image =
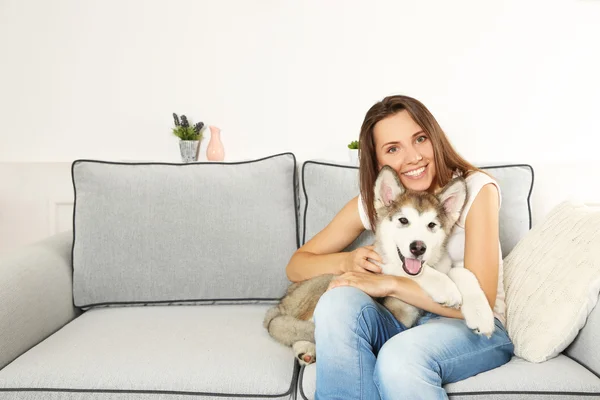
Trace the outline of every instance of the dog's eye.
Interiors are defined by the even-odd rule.
[[[436,223],[432,222],[428,224],[428,228],[430,229],[434,229],[437,225]]]
[[[410,222],[404,217],[400,218],[399,217],[399,221],[402,225],[406,225]]]

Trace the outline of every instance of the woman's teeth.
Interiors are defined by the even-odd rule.
[[[404,175],[411,176],[418,176],[424,172],[425,171],[425,167],[421,167],[421,168],[411,171],[404,173]]]

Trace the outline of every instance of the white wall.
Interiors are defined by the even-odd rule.
[[[387,94],[402,93],[419,98],[431,109],[461,154],[476,163],[521,162],[537,165],[548,186],[539,188],[548,200],[541,206],[544,210],[567,194],[583,197],[586,202],[600,202],[600,190],[594,185],[600,178],[594,163],[600,132],[600,0],[542,1],[450,1],[247,0],[0,0],[0,160],[10,172],[13,163],[68,163],[78,158],[179,161],[177,140],[170,134],[172,111],[222,128],[227,160],[247,159],[292,150],[300,161],[311,158],[347,160],[346,144],[356,138],[366,110]],[[29,195],[31,189],[13,189],[0,191],[0,202]],[[0,215],[17,215],[5,208]]]

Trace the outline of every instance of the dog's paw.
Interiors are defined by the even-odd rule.
[[[296,357],[301,365],[305,366],[314,363],[316,360],[316,351],[315,344],[311,342],[307,341],[298,341],[293,344],[292,348]]]
[[[445,285],[443,290],[436,291],[432,293],[432,297],[434,301],[446,307],[454,308],[456,309],[460,308],[462,301],[462,296],[456,285],[453,284],[449,285]]]
[[[461,310],[466,322],[467,326],[479,335],[484,335],[488,337],[491,337],[495,329],[494,315],[486,300],[485,302],[471,301],[467,301],[463,303]]]

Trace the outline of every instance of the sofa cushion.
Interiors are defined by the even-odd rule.
[[[544,363],[538,364],[530,363],[515,356],[508,364],[455,383],[449,384],[444,387],[450,399],[471,399],[475,400],[492,399],[506,400],[561,399],[588,399],[594,394],[600,396],[600,379],[573,360],[563,355],[561,355]],[[299,382],[299,392],[302,399],[313,399],[316,386],[316,368],[314,363],[300,371]]]
[[[359,194],[358,168],[354,166],[317,161],[307,161],[303,163],[301,175],[303,195],[303,207],[302,220],[303,231],[301,235],[301,243],[304,244],[326,226],[348,201]],[[374,237],[371,231],[365,231],[345,250],[352,250],[358,247],[372,244]]]
[[[534,170],[530,165],[524,164],[509,164],[511,165],[478,166],[492,176],[498,183],[501,189],[502,195],[502,203],[499,214],[500,236],[500,240],[503,256],[506,257],[512,250],[519,241],[532,228],[532,220],[530,200],[533,188],[534,180]]]
[[[348,165],[331,163],[320,161],[307,161],[303,163],[301,177],[304,197],[303,230],[301,237],[303,244],[323,229],[348,201],[359,194],[359,184],[358,167]],[[507,256],[516,244],[531,228],[531,219],[530,198],[533,186],[533,170],[531,166],[523,164],[484,166],[480,167],[492,176],[499,183],[502,193],[502,206],[500,210],[500,239],[503,255]],[[365,232],[348,248],[351,249],[373,243],[373,238],[371,232]]]
[[[506,258],[504,267],[507,311],[507,329],[515,347],[515,355],[533,362],[542,362],[562,352],[575,338],[586,322],[588,316],[596,305],[600,289],[600,211],[577,203],[566,201],[553,208],[543,221],[534,227],[517,245],[511,254]]]
[[[163,399],[168,394],[182,394],[181,398],[261,397],[289,398],[296,386],[297,366],[291,350],[272,339],[262,325],[264,315],[269,305],[245,305],[181,306],[134,306],[91,309],[24,354],[0,372],[0,399],[47,399],[53,393],[59,393],[61,399],[82,399],[86,393],[93,399],[117,398],[114,391],[126,394],[122,399]]]
[[[600,307],[597,299],[596,306],[588,317],[584,326],[569,347],[565,349],[564,353],[590,370],[600,377],[600,346],[598,345],[600,337]]]
[[[73,261],[74,277],[73,288],[75,305],[84,309],[92,306],[134,303],[163,303],[224,300],[233,301],[249,301],[280,298],[289,284],[284,268],[298,245],[297,227],[296,162],[293,154],[286,153],[248,162],[171,164],[165,163],[125,163],[79,160],[72,164],[72,173],[75,192]]]

